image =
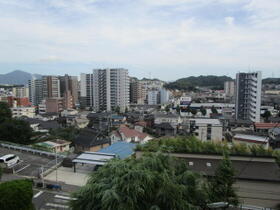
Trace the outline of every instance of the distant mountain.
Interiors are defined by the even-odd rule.
[[[230,81],[234,80],[230,77],[226,76],[213,76],[215,75],[203,76],[202,75],[197,77],[193,76],[179,79],[173,82],[168,83],[164,86],[169,89],[188,90],[195,90],[197,86],[202,87],[209,87],[213,89],[223,89],[224,87],[224,82],[226,81]]]
[[[41,75],[39,74],[30,74],[30,73],[19,70],[16,70],[6,74],[0,74],[0,84],[5,84],[24,85],[28,84],[28,80],[32,79],[33,78],[41,78]]]
[[[279,85],[280,83],[280,78],[266,78],[262,80],[262,83],[265,84],[272,84]]]

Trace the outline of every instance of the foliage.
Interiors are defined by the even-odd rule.
[[[201,105],[200,110],[201,113],[204,117],[207,113],[207,110],[202,106]]]
[[[180,113],[180,106],[178,104],[176,107],[176,112],[179,113]]]
[[[56,138],[60,139],[67,140],[72,142],[78,134],[79,134],[80,130],[74,127],[68,127],[66,128],[61,128],[53,129],[50,131],[50,135],[52,135],[48,138],[51,139],[58,139]]]
[[[32,130],[28,122],[22,121],[24,120],[14,119],[10,119],[6,120],[0,124],[0,140],[23,144],[28,144],[32,143],[31,136],[32,138]]]
[[[0,167],[0,182],[1,180],[3,174],[3,170],[1,166]]]
[[[193,114],[191,115],[196,115],[197,114],[197,110],[193,108],[189,111]]]
[[[245,144],[232,144],[230,147],[227,143],[221,142],[214,142],[210,141],[204,142],[199,140],[192,136],[193,137],[187,137],[165,138],[155,139],[150,141],[145,144],[136,146],[136,151],[152,152],[163,151],[161,152],[186,153],[192,153],[215,154],[222,154],[227,153],[231,155],[256,156],[259,157],[275,157],[278,164],[280,164],[280,152],[270,149],[266,149],[264,146],[260,145],[248,146]]]
[[[218,113],[217,109],[213,106],[211,107],[211,111],[213,114],[217,114]]]
[[[262,117],[266,120],[264,121],[268,122],[268,119],[272,116],[270,111],[266,110],[262,115]]]
[[[226,202],[229,204],[235,205],[235,207],[238,203],[238,198],[234,188],[233,187],[233,183],[234,185],[235,181],[234,177],[235,173],[230,160],[228,154],[225,154],[223,159],[220,163],[218,167],[215,172],[215,176],[213,176],[210,180],[208,190],[209,197],[211,202]]]
[[[267,79],[263,79],[262,82],[264,84],[280,84],[280,78],[265,78]]]
[[[0,102],[0,123],[8,119],[11,119],[12,117],[12,113],[7,103],[3,102]]]
[[[183,78],[177,80],[174,82],[168,83],[164,86],[168,89],[172,89],[187,90],[191,91],[196,89],[194,88],[198,86],[203,87],[215,87],[215,89],[223,89],[225,80],[226,81],[232,81],[232,78],[225,76],[216,76],[211,75],[207,76],[200,76],[196,77],[192,76],[191,77]]]
[[[1,210],[10,210],[14,209],[21,210],[33,210],[34,208],[32,202],[33,193],[32,188],[32,182],[28,180],[16,180],[12,181],[6,182],[0,184],[0,204]]]
[[[74,210],[86,209],[99,210],[104,209],[125,210],[136,210],[157,209],[168,210],[194,209],[205,208],[208,199],[208,195],[205,189],[207,180],[203,179],[199,174],[189,171],[184,162],[171,157],[160,154],[149,154],[137,159],[132,158],[125,160],[112,160],[92,174],[86,186],[82,187],[78,192],[73,195],[78,200],[73,200],[71,203]]]

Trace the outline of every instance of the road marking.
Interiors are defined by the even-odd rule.
[[[69,209],[69,206],[58,204],[50,203],[46,203],[46,206],[57,208],[60,208]]]
[[[55,198],[63,199],[68,200],[76,200],[78,199],[70,197],[59,195],[55,195]]]
[[[23,170],[32,165],[30,164],[29,164],[25,166],[24,167],[19,169],[20,170],[15,171],[15,173],[21,172]]]
[[[44,191],[39,191],[38,193],[33,196],[33,198],[36,198],[40,196],[43,192]]]

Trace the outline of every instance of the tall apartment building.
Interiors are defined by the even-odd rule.
[[[43,98],[42,80],[40,79],[32,79],[34,80],[29,80],[28,86],[29,92],[29,100],[32,104],[32,105],[36,106],[42,102]]]
[[[135,78],[130,78],[130,103],[135,104],[144,104],[147,97],[147,91],[145,87],[144,87],[142,82]]]
[[[255,72],[251,73],[238,73],[236,76],[236,94],[235,113],[236,119],[249,120],[253,121],[254,122],[259,122],[260,120],[261,95],[262,77],[261,72]]]
[[[80,76],[80,95],[79,97],[80,105],[82,108],[89,107],[93,107],[93,74],[86,74],[82,73]]]
[[[159,91],[157,90],[150,90],[149,92],[148,90],[148,94],[147,101],[148,105],[155,105],[159,104],[159,96],[160,98]]]
[[[44,76],[43,75],[42,80],[43,97],[44,99],[49,98],[59,98],[61,97],[60,92],[60,81],[58,76]]]
[[[13,96],[19,98],[29,98],[29,88],[27,87],[13,87],[12,90]]]
[[[70,109],[75,107],[78,102],[78,78],[75,76],[70,76],[66,74],[65,76],[61,76],[59,77],[60,83],[60,96],[63,97],[64,105],[65,109]]]
[[[111,111],[118,107],[119,107],[121,111],[124,111],[127,106],[129,106],[129,81],[128,70],[124,69],[94,69],[93,72],[93,98],[94,106],[95,110],[100,111]]]
[[[226,81],[224,84],[224,90],[226,97],[233,97],[235,93],[235,85],[234,81]]]

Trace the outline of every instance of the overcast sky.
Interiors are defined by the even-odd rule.
[[[90,72],[93,68],[116,67],[121,67],[129,69],[130,75],[140,77],[157,77],[164,80],[174,80],[181,77],[212,74],[233,76],[239,71],[262,70],[264,77],[280,77],[280,0],[0,0],[0,73],[6,73],[16,69],[19,69],[33,73],[48,74],[62,74],[66,73],[77,75],[83,72]]]

